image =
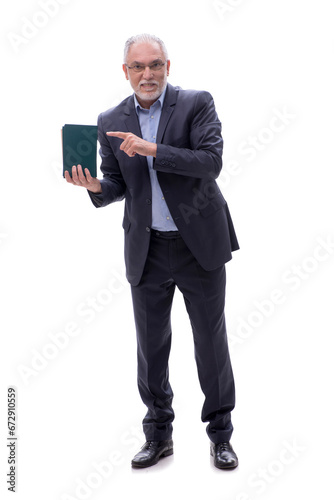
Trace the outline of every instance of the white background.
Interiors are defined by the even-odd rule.
[[[331,0],[225,0],[173,0],[144,3],[139,1],[75,0],[49,2],[49,14],[42,8],[43,0],[20,1],[1,3],[1,155],[0,264],[1,343],[0,496],[12,498],[7,490],[7,386],[16,386],[18,399],[17,499],[56,500],[158,497],[162,499],[184,497],[223,500],[326,498],[331,488],[333,436],[332,383],[334,231],[333,226],[333,36]],[[209,456],[209,444],[200,415],[203,398],[197,379],[191,331],[181,295],[176,296],[173,312],[173,344],[170,364],[171,380],[175,395],[174,455],[143,471],[131,471],[130,460],[143,443],[141,423],[145,410],[137,393],[135,336],[129,287],[124,280],[122,215],[123,203],[96,210],[85,191],[66,184],[61,175],[60,129],[64,123],[96,124],[97,115],[132,93],[121,69],[124,42],[131,35],[144,32],[154,33],[166,42],[171,61],[171,84],[211,91],[224,129],[224,169],[219,182],[230,208],[241,247],[227,267],[228,280],[226,313],[237,393],[232,442],[241,464],[233,473],[214,469]],[[280,121],[274,118],[278,113],[286,117]],[[248,144],[256,138],[257,148]]]

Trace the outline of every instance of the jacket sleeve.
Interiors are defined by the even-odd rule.
[[[103,114],[100,114],[98,118],[98,140],[100,144],[100,148],[99,152],[102,160],[100,168],[103,174],[103,179],[101,180],[102,192],[101,194],[97,194],[87,191],[95,207],[103,207],[111,203],[122,200],[125,195],[126,185],[119,167],[118,162],[107,139],[103,124]]]
[[[198,93],[195,104],[193,116],[190,129],[190,148],[179,148],[163,144],[157,144],[157,154],[154,164],[154,169],[158,171],[205,179],[217,179],[222,168],[222,162],[223,140],[221,134],[221,123],[218,118],[213,99],[210,93],[202,91]]]

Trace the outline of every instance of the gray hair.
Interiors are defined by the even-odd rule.
[[[148,34],[139,34],[141,35],[136,35],[131,37],[126,41],[124,49],[124,63],[126,63],[127,58],[129,50],[132,45],[136,43],[155,43],[159,44],[166,60],[168,60],[168,53],[164,43],[161,39],[154,35]]]

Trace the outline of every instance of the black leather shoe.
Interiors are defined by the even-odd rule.
[[[173,440],[168,440],[166,441],[147,441],[141,449],[141,450],[133,459],[131,463],[132,467],[144,468],[152,466],[158,463],[161,458],[169,456],[173,454]]]
[[[221,443],[217,444],[211,443],[210,453],[214,458],[214,464],[217,468],[222,469],[235,469],[238,465],[238,458],[229,442]]]

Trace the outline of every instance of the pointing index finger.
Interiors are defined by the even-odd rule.
[[[105,133],[109,136],[116,137],[117,137],[121,139],[125,139],[128,135],[128,133],[122,132],[116,131],[118,132],[111,132],[113,131]]]

